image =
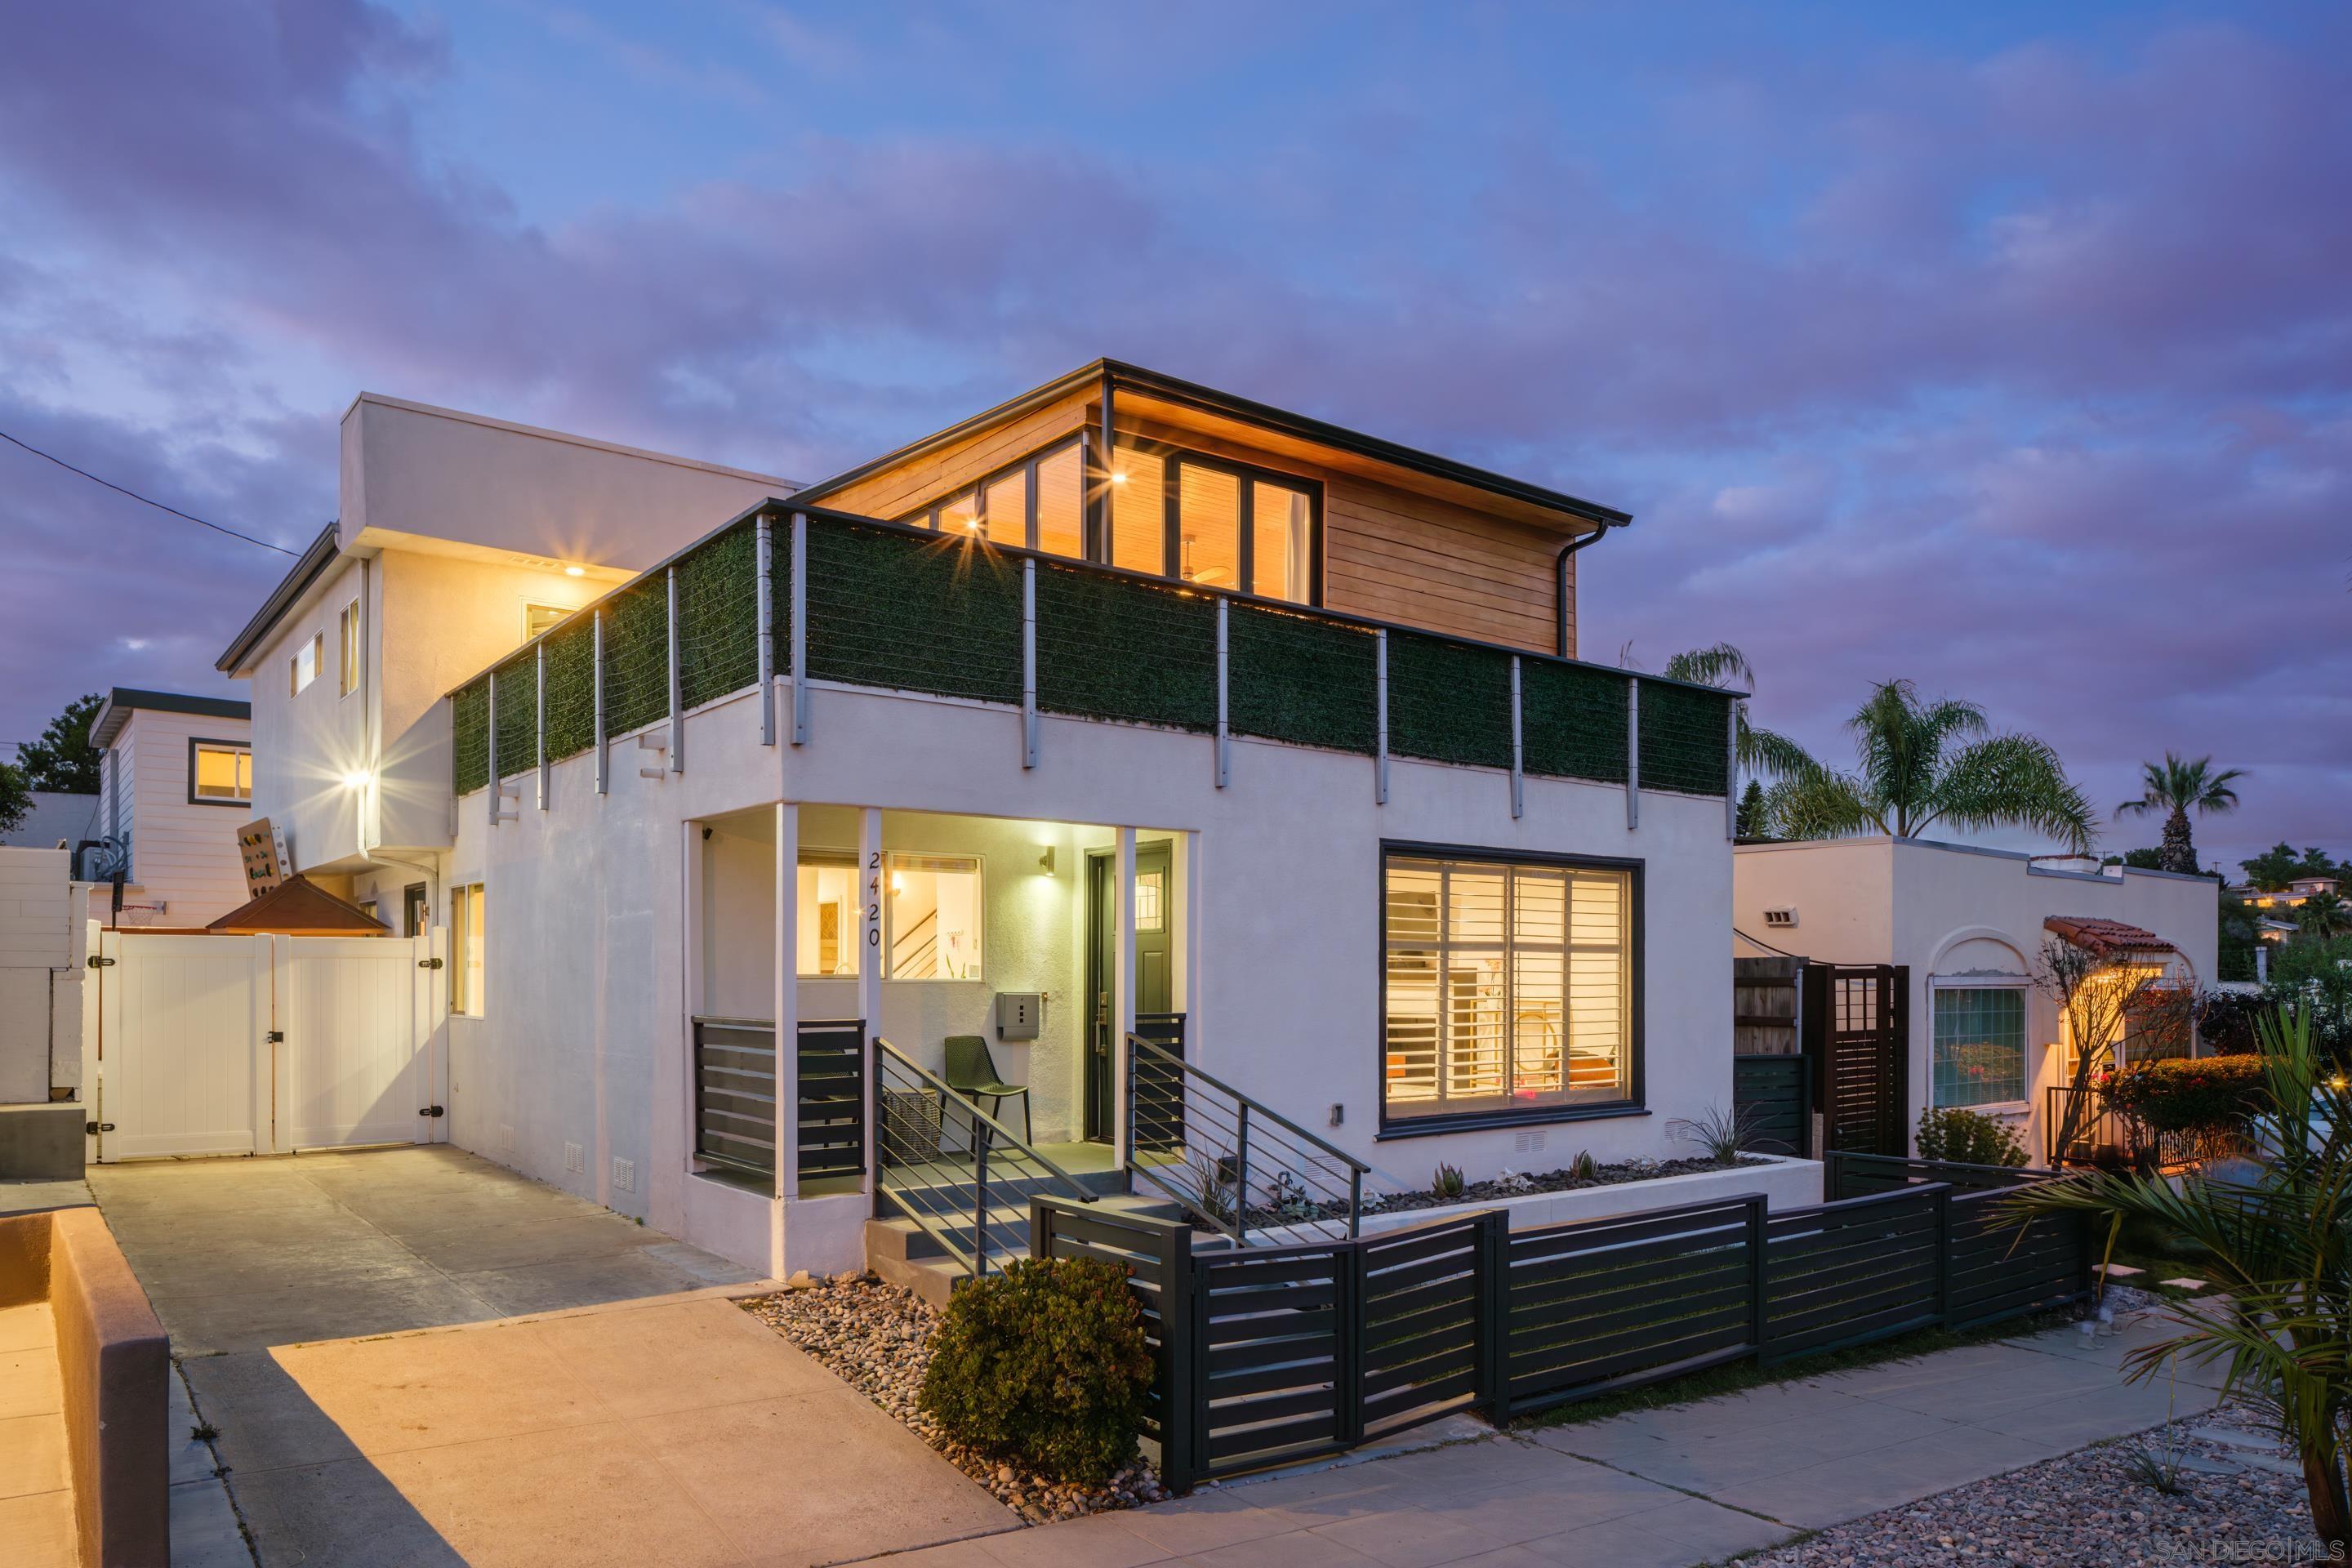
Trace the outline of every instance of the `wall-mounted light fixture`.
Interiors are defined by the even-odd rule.
[[[1038,866],[1041,873],[1049,878],[1055,875],[1056,858],[1056,849],[1055,846],[1047,845],[1039,858]]]
[[[564,574],[569,577],[577,578],[584,576],[584,567],[577,564],[572,564],[563,567]]]
[[[343,774],[341,782],[346,788],[353,790],[363,789],[370,782],[368,773],[364,771],[353,770]]]

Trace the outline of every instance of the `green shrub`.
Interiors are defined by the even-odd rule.
[[[920,1392],[919,1405],[950,1440],[982,1454],[1065,1481],[1098,1485],[1134,1457],[1153,1370],[1139,1306],[1123,1267],[1098,1259],[1021,1260],[955,1291],[932,1339],[932,1354]]]
[[[1915,1138],[1919,1160],[2015,1167],[2026,1163],[2026,1152],[2016,1128],[2000,1120],[1970,1110],[1929,1108],[1921,1113]]]
[[[2235,1131],[2262,1109],[2267,1088],[2263,1058],[2258,1055],[2229,1055],[2195,1058],[2164,1059],[2129,1068],[2111,1078],[2107,1086],[2110,1102],[2159,1133],[2210,1134]]]

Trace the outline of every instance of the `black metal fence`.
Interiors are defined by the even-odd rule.
[[[1733,1058],[1733,1105],[1748,1130],[1743,1147],[1758,1152],[1801,1157],[1810,1156],[1815,1093],[1812,1079],[1813,1058],[1802,1055],[1737,1056]]]
[[[776,1140],[773,1025],[769,1021],[699,1016],[692,1019],[695,1070],[695,1156],[706,1163],[750,1175],[773,1177]],[[801,1182],[862,1174],[865,1165],[864,1024],[857,1020],[810,1021],[798,1025],[798,1170]]]
[[[1176,1221],[1032,1199],[1033,1255],[1105,1258],[1129,1265],[1144,1308],[1158,1369],[1149,1434],[1160,1446],[1162,1475],[1173,1487],[1316,1456],[1468,1408],[1500,1420],[1739,1360],[1786,1361],[1930,1327],[1969,1328],[2077,1300],[2088,1291],[2093,1248],[2080,1219],[2051,1217],[2017,1224],[2001,1203],[2030,1173],[1872,1156],[1834,1156],[1825,1167],[1825,1203],[1774,1213],[1760,1195],[1738,1196],[1643,1214],[1512,1231],[1499,1210],[1350,1239],[1266,1248],[1194,1248],[1194,1232]]]

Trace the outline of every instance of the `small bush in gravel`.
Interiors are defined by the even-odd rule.
[[[2016,1130],[2008,1124],[1977,1111],[1956,1108],[1940,1110],[1923,1110],[1916,1130],[1916,1142],[1918,1158],[1927,1161],[2017,1167],[2025,1164],[2026,1152]]]
[[[1099,1484],[1135,1455],[1152,1368],[1140,1312],[1123,1268],[1092,1258],[1013,1261],[1001,1274],[975,1281],[954,1293],[935,1333],[919,1397],[920,1407],[951,1441],[1064,1480]]]
[[[2262,1109],[2267,1090],[2263,1058],[2258,1054],[2164,1059],[2129,1068],[2114,1076],[2107,1088],[2111,1102],[2158,1132],[2187,1133],[2208,1139],[2236,1133]]]

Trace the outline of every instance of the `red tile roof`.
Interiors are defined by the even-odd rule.
[[[2104,917],[2046,917],[2043,927],[2065,941],[2096,955],[2132,952],[2169,952],[2178,951],[2171,942],[2140,927]]]

